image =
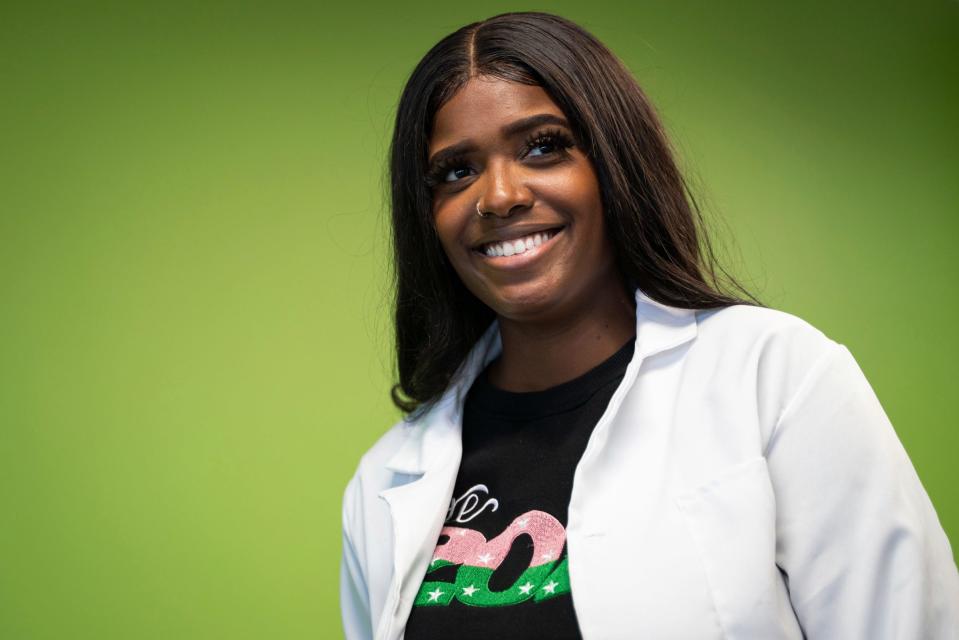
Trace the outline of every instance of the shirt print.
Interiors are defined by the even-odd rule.
[[[569,593],[570,591],[566,557],[562,555],[566,540],[565,528],[555,517],[543,511],[531,510],[517,516],[503,532],[490,540],[478,531],[464,527],[444,526],[426,578],[414,602],[414,606],[448,606],[454,599],[465,605],[480,607],[499,607],[516,605],[531,600],[535,603]],[[516,539],[524,535],[530,538],[533,549],[529,564],[512,585],[502,591],[490,588],[491,579],[506,559]],[[454,582],[429,580],[431,574],[445,567],[457,565]]]

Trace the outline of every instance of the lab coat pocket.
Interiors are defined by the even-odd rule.
[[[776,544],[776,515],[775,498],[765,459],[761,456],[732,465],[707,482],[676,497],[676,503],[683,514],[702,564],[722,630],[726,638],[801,638],[802,634],[789,602],[786,585],[775,562]]]

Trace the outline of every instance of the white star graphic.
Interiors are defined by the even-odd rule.
[[[541,554],[541,558],[545,560],[552,560],[553,558],[553,553],[549,551],[545,552],[546,553]]]
[[[532,583],[528,582],[525,584],[520,586],[519,589],[524,595],[528,595],[530,590],[532,589],[534,585]]]
[[[526,528],[527,525],[529,521],[529,518],[525,518],[523,519],[518,521],[517,525],[518,524],[519,528]]]
[[[463,588],[463,595],[468,596],[472,596],[472,594],[479,590],[476,588],[471,584],[469,587]]]
[[[436,591],[428,592],[429,598],[428,602],[438,601],[438,598],[444,593],[437,586]]]
[[[493,557],[492,555],[488,553],[484,553],[483,555],[478,556],[478,560],[484,564],[484,565],[488,564]]]
[[[556,582],[551,580],[550,582],[542,587],[547,593],[554,594],[555,588],[560,585]]]

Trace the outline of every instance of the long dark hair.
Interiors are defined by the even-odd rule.
[[[483,75],[542,87],[565,114],[584,153],[592,162],[598,176],[606,224],[623,279],[640,287],[650,298],[671,306],[701,309],[740,304],[761,304],[717,263],[698,205],[677,167],[662,126],[649,101],[627,69],[600,41],[575,23],[555,15],[537,12],[518,12],[498,15],[460,28],[437,43],[415,67],[403,91],[398,107],[390,151],[390,174],[394,263],[396,352],[399,381],[392,389],[393,402],[407,414],[427,406],[444,392],[465,356],[493,319],[495,313],[467,290],[448,261],[433,226],[431,191],[425,179],[429,138],[435,113],[473,76]],[[720,290],[725,285],[744,295],[743,299]]]

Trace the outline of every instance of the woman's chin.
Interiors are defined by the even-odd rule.
[[[514,321],[535,322],[547,321],[563,304],[565,296],[560,295],[551,288],[543,287],[527,286],[523,287],[512,287],[506,290],[498,291],[484,302],[501,318]]]

